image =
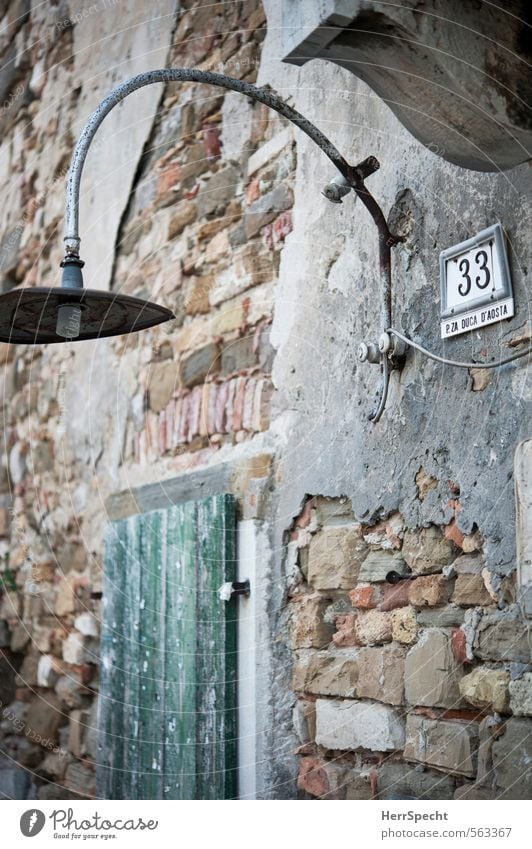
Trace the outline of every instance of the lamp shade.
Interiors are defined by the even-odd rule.
[[[83,288],[25,288],[12,290],[0,296],[0,341],[15,344],[44,344],[65,342],[74,339],[81,341],[131,333],[151,327],[175,317],[171,311],[155,303],[131,296]]]

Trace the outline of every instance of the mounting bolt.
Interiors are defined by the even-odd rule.
[[[363,342],[358,345],[357,354],[358,360],[361,362],[379,363],[380,359],[379,350],[377,344],[373,343],[367,343]]]

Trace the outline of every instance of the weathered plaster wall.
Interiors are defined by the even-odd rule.
[[[518,617],[512,641],[522,646],[526,627],[515,604],[515,510],[513,492],[513,455],[518,442],[528,435],[531,405],[530,372],[525,362],[488,373],[447,368],[411,352],[401,374],[394,374],[386,413],[376,426],[367,421],[378,382],[378,368],[355,360],[358,342],[377,339],[382,329],[379,322],[378,243],[376,230],[365,209],[348,197],[341,206],[330,205],[319,194],[329,175],[318,150],[298,138],[294,225],[281,258],[272,340],[277,352],[272,376],[284,411],[277,427],[281,434],[277,468],[278,494],[276,551],[308,496],[347,497],[356,520],[370,525],[399,511],[406,528],[420,535],[422,527],[439,526],[456,557],[463,551],[482,550],[482,563],[500,613],[494,613],[491,650],[483,658],[522,662],[530,657],[524,642],[525,657],[497,651],[496,645],[506,614]],[[282,24],[278,3],[266,3],[268,30],[260,81],[269,80],[322,128],[353,163],[373,153],[381,163],[380,171],[367,180],[392,226],[401,229],[406,241],[393,250],[393,324],[438,353],[460,360],[484,362],[499,357],[530,340],[529,238],[530,202],[530,165],[523,165],[509,172],[486,176],[454,167],[416,143],[373,92],[347,72],[319,60],[307,63],[299,72],[281,70],[265,58],[282,54]],[[439,338],[439,252],[499,220],[506,231],[517,308],[514,320],[443,343]],[[319,585],[306,576],[304,555],[287,557],[284,580],[295,582],[295,594],[320,594]],[[279,717],[274,745],[282,745],[292,721],[289,704],[283,695],[289,678],[279,670]],[[318,738],[310,754],[330,749],[358,748],[352,741],[334,745]],[[442,571],[430,554],[436,543],[428,544],[427,571]],[[322,556],[322,569],[334,559],[338,541]],[[277,670],[289,667],[284,648],[278,647]],[[277,611],[274,600],[271,614],[280,613],[280,628],[286,627],[286,608]],[[318,598],[314,622],[324,621]],[[286,780],[286,760],[278,769],[280,781]],[[327,792],[318,779],[314,796]],[[462,603],[484,613],[472,599]],[[402,721],[412,711],[408,706],[401,713]],[[526,740],[520,757],[531,750]],[[303,532],[302,549],[310,542]],[[354,638],[353,646],[369,643]],[[496,781],[492,771],[485,782]],[[429,604],[443,605],[443,597]],[[312,782],[301,781],[307,791]]]

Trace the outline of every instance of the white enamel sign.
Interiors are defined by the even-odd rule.
[[[511,318],[514,314],[514,301],[502,227],[498,223],[482,231],[478,235],[440,253],[441,303],[441,337],[446,338],[474,330],[480,327]]]

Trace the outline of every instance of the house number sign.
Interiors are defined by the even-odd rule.
[[[443,251],[440,256],[441,306],[441,337],[446,338],[461,334],[500,321],[511,318],[514,314],[514,303],[511,280],[505,246],[504,236],[501,225],[497,223],[465,241]]]

